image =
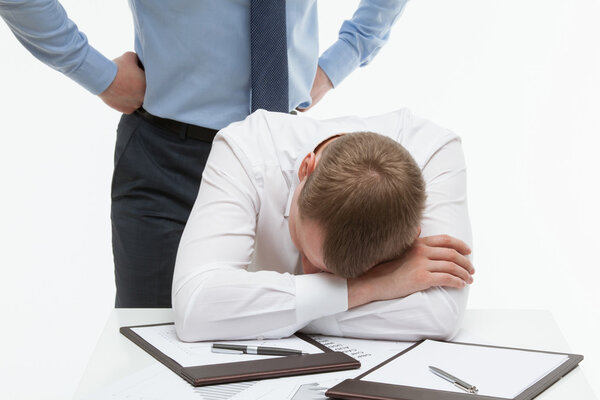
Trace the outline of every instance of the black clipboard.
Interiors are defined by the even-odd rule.
[[[352,400],[437,400],[441,399],[448,400],[531,400],[558,381],[576,367],[584,359],[582,355],[516,348],[476,344],[460,342],[446,342],[454,344],[512,350],[516,350],[541,353],[567,355],[567,359],[536,383],[529,387],[514,398],[510,399],[480,395],[476,394],[462,393],[423,388],[367,381],[362,378],[415,348],[425,341],[421,341],[376,366],[355,378],[345,380],[328,390],[326,396],[337,399]]]
[[[271,378],[355,369],[360,368],[360,362],[342,352],[335,352],[306,335],[297,332],[296,337],[306,341],[324,351],[323,353],[263,359],[211,365],[184,367],[152,345],[131,329],[165,325],[173,325],[173,323],[156,324],[121,327],[120,332],[125,336],[189,383],[194,386],[200,386],[256,380]]]

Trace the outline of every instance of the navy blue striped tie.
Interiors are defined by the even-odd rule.
[[[250,11],[250,38],[251,60],[251,87],[252,91],[251,106],[252,111],[259,109],[265,109],[270,111],[289,112],[288,91],[288,70],[286,28],[286,7],[285,0],[251,0]]]

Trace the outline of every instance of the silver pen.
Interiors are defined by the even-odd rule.
[[[476,387],[438,368],[431,366],[429,366],[430,371],[436,375],[452,383],[457,387],[469,393],[473,394],[478,392],[478,389]]]

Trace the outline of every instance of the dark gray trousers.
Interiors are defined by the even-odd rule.
[[[171,307],[171,290],[175,258],[182,232],[196,198],[202,175],[212,144],[195,139],[182,137],[152,125],[136,113],[129,115],[123,115],[118,127],[115,151],[115,166],[112,184],[112,206],[111,210],[113,251],[115,266],[116,296],[115,306],[131,308],[156,307]]]

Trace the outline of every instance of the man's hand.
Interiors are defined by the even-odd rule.
[[[310,106],[306,108],[302,109],[298,108],[298,111],[304,112],[308,110],[317,104],[324,96],[327,92],[333,88],[332,84],[328,77],[322,69],[318,67],[310,94],[312,101]]]
[[[108,88],[103,92],[99,96],[107,105],[116,110],[127,114],[131,114],[143,104],[146,87],[145,72],[140,67],[139,60],[135,52],[127,52],[113,60],[117,65],[118,69],[116,77]]]
[[[348,286],[349,308],[380,300],[388,300],[404,297],[416,292],[428,289],[434,286],[441,286],[457,288],[462,288],[474,281],[471,276],[475,271],[470,261],[466,256],[472,252],[467,245],[460,240],[447,235],[437,235],[416,239],[412,246],[401,258],[380,264],[374,267],[362,276],[348,280]]]

